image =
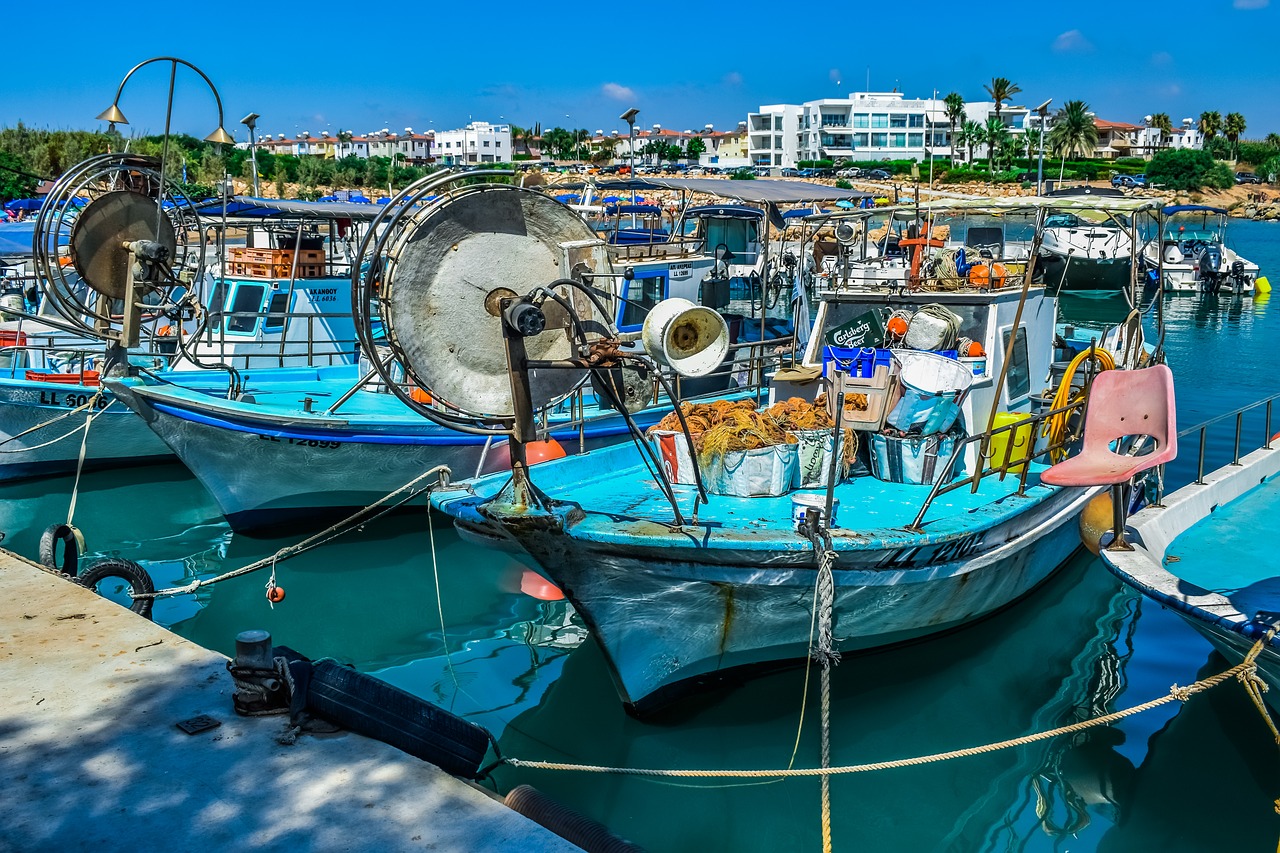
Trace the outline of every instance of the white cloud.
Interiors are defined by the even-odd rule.
[[[601,87],[601,91],[605,96],[618,101],[630,101],[635,100],[636,96],[634,91],[630,88],[614,82],[610,82],[605,84]]]
[[[1093,51],[1093,46],[1079,30],[1069,30],[1059,35],[1055,40],[1052,47],[1053,51],[1060,53],[1084,53]]]
[[[727,85],[734,86],[742,85],[743,79],[742,74],[736,71],[731,71],[722,77],[722,82]]]
[[[1238,10],[1255,10],[1268,7],[1270,0],[1234,0],[1233,7]]]
[[[829,79],[834,83],[838,85],[841,81],[842,77],[839,69],[833,68],[829,70]]]

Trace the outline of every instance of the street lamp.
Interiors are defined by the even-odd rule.
[[[639,112],[638,108],[630,108],[619,117],[628,124],[629,152],[629,177],[631,181],[635,181],[635,170],[634,166],[635,156],[635,120]],[[633,205],[635,202],[635,191],[633,187],[632,197]]]
[[[257,119],[261,117],[258,114],[252,112],[240,120],[242,124],[246,125],[249,131],[251,163],[253,184],[253,193],[255,197],[260,197],[259,186],[259,178],[258,169],[256,161],[256,140],[255,131]]]
[[[1037,196],[1043,195],[1043,170],[1045,127],[1049,105],[1053,99],[1048,99],[1033,110],[1039,115],[1040,132],[1038,165],[1037,178]]]

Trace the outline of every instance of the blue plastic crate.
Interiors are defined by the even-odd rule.
[[[890,349],[880,348],[848,348],[828,345],[823,349],[823,376],[829,376],[832,368],[842,370],[854,377],[871,379],[877,366],[892,366],[892,353]],[[958,350],[935,351],[937,355],[953,359],[958,359]]]

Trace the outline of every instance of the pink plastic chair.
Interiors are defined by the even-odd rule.
[[[1111,370],[1100,373],[1093,382],[1085,418],[1083,446],[1079,454],[1047,469],[1040,478],[1043,483],[1071,487],[1112,485],[1115,517],[1114,536],[1110,550],[1127,550],[1131,548],[1124,539],[1123,485],[1139,473],[1174,459],[1178,453],[1173,376],[1168,366],[1164,364],[1137,370]],[[1152,452],[1136,456],[1111,451],[1111,443],[1126,436],[1149,436],[1156,444]]]

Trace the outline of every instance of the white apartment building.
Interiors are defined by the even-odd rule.
[[[512,146],[510,126],[505,124],[493,124],[482,122],[470,122],[465,128],[440,132],[435,135],[436,157],[445,165],[510,162],[512,155]]]
[[[930,156],[951,156],[950,129],[943,99],[906,99],[902,93],[854,92],[847,98],[820,99],[796,105],[768,105],[747,116],[748,155],[753,165],[793,168],[799,160],[851,160],[926,159]],[[1023,106],[1002,106],[1001,120],[1014,133],[1024,133],[1029,110]],[[994,101],[965,103],[965,119],[985,124],[995,113]]]

